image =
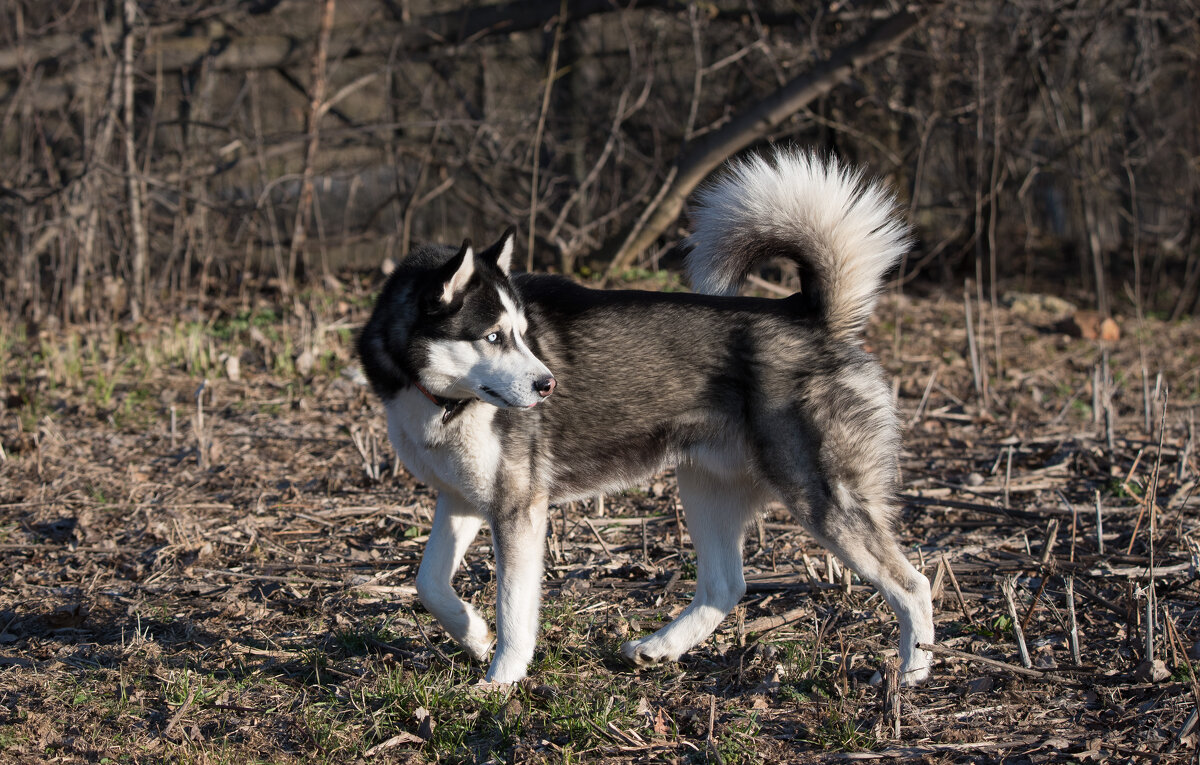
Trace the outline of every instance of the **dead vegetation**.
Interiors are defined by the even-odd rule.
[[[781,511],[771,512],[746,540],[749,595],[714,637],[672,668],[640,673],[621,665],[616,650],[626,635],[652,630],[688,602],[695,566],[669,474],[605,501],[556,508],[550,535],[543,628],[532,680],[509,693],[481,694],[472,688],[483,672],[450,643],[416,602],[411,585],[430,518],[433,496],[393,464],[375,403],[352,377],[350,328],[366,314],[366,291],[351,280],[342,294],[305,296],[305,310],[215,305],[189,316],[24,335],[0,329],[3,407],[0,413],[0,743],[9,762],[643,762],[813,762],[834,759],[923,759],[930,762],[1195,761],[1198,647],[1195,407],[1200,391],[1195,322],[1124,321],[1122,340],[1104,345],[1054,331],[1056,303],[1016,296],[1001,310],[944,299],[890,297],[872,327],[868,344],[885,358],[907,421],[902,537],[937,591],[938,661],[932,682],[917,690],[867,684],[894,656],[895,622],[874,591],[844,572]],[[487,535],[473,546],[458,585],[487,612],[495,591]]]
[[[352,0],[177,3],[22,1],[0,7],[0,165],[0,415],[0,749],[6,762],[799,762],[860,759],[990,762],[1197,760],[1198,623],[1195,410],[1200,397],[1196,310],[1200,303],[1195,107],[1197,2],[1118,0],[1060,5],[972,0],[874,8],[852,3]],[[720,631],[677,666],[637,673],[618,662],[616,647],[680,610],[694,585],[694,563],[669,473],[622,495],[554,509],[542,637],[532,682],[499,695],[473,689],[483,670],[463,657],[415,602],[411,585],[434,499],[393,463],[376,405],[354,376],[350,345],[375,288],[360,275],[418,242],[487,238],[520,221],[528,265],[674,287],[674,228],[689,188],[726,155],[760,139],[828,149],[887,178],[905,201],[919,240],[869,334],[892,374],[907,422],[902,538],[936,586],[939,664],[928,687],[899,690],[891,680],[896,627],[878,597],[812,544],[785,513],[773,512],[747,536],[748,597]],[[487,611],[495,590],[486,535],[470,552],[459,586]],[[1019,281],[1027,291],[1073,292],[1099,311],[1090,315],[1045,294],[1002,294]],[[940,297],[915,297],[936,278]]]

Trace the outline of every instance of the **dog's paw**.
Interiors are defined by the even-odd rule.
[[[923,684],[931,677],[931,669],[927,662],[911,669],[901,670],[901,685],[907,687],[915,687]]]
[[[465,633],[460,635],[451,633],[451,637],[475,660],[485,664],[494,644],[494,638],[487,625],[479,616],[471,612],[471,618]]]
[[[469,636],[459,642],[465,651],[475,660],[481,662],[486,662],[494,644],[494,641],[491,634],[485,630],[483,636]]]
[[[622,657],[633,666],[644,668],[658,666],[675,661],[677,657],[670,656],[656,640],[652,637],[625,642],[621,649]]]
[[[900,680],[902,686],[909,687],[917,686],[926,682],[930,678],[933,658],[931,653],[918,647],[904,660],[900,669]]]

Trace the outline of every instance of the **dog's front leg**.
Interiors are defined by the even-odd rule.
[[[447,632],[477,660],[484,660],[491,643],[491,637],[486,623],[472,606],[461,600],[453,588],[452,579],[468,547],[482,525],[483,516],[461,498],[442,491],[438,498],[432,530],[425,548],[416,581],[419,597],[428,611],[433,614]]]
[[[533,656],[537,636],[548,504],[545,500],[533,502],[528,508],[503,508],[490,520],[497,565],[497,650],[485,678],[486,682],[509,683],[524,679]]]

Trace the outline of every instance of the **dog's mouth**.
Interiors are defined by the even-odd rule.
[[[481,385],[480,390],[483,394],[499,402],[503,407],[512,408],[516,406],[498,392],[486,385]]]
[[[532,408],[542,402],[536,399],[533,403],[527,404],[515,404],[495,390],[485,385],[480,385],[479,390],[488,398],[492,399],[494,404],[507,408]]]

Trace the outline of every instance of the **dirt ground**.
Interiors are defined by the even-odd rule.
[[[894,664],[897,626],[874,590],[846,574],[778,508],[748,533],[745,549],[749,593],[716,634],[673,667],[637,672],[618,660],[622,640],[654,629],[686,604],[694,586],[694,560],[669,472],[620,495],[553,509],[539,650],[530,681],[503,693],[475,689],[483,669],[457,650],[417,602],[412,585],[435,497],[392,462],[378,405],[352,373],[351,335],[370,305],[364,289],[287,311],[269,305],[218,307],[134,325],[17,328],[0,337],[0,758],[7,762],[815,762],[836,759],[894,759],[933,762],[1196,762],[1200,622],[1196,569],[1200,548],[1194,414],[1200,399],[1200,324],[1119,317],[1122,339],[1108,343],[1072,337],[1054,327],[1070,308],[1037,296],[1014,295],[996,312],[972,301],[970,337],[961,298],[887,296],[871,326],[867,344],[885,360],[906,422],[901,537],[912,559],[934,582],[939,657],[931,683],[912,690],[868,681]],[[489,615],[495,591],[487,534],[473,545],[457,585]]]

